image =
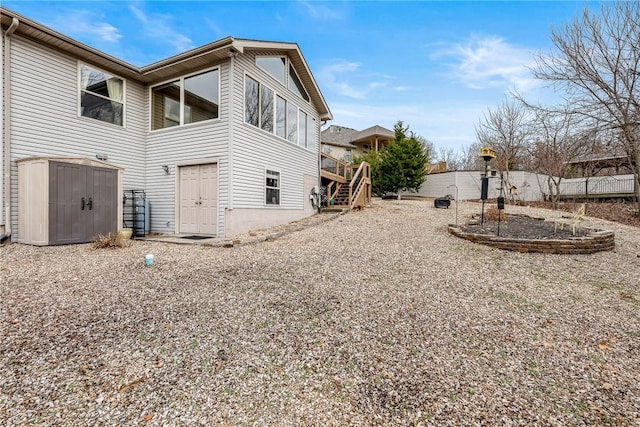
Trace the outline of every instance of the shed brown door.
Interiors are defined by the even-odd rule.
[[[49,167],[49,244],[55,245],[90,242],[97,233],[106,234],[112,231],[117,231],[117,170],[60,162],[50,162]]]

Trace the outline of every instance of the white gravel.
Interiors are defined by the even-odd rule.
[[[135,241],[127,248],[93,250],[90,246],[36,247],[14,244],[0,248],[0,325],[0,424],[4,426],[33,425],[228,425],[319,426],[372,425],[402,426],[407,425],[640,425],[640,229],[589,218],[584,226],[612,229],[616,234],[616,251],[568,256],[505,252],[459,239],[447,233],[446,225],[455,221],[455,209],[436,209],[427,201],[377,201],[373,207],[325,221],[323,216],[304,222],[306,228],[278,234],[278,239],[227,248]],[[507,211],[557,218],[558,212],[508,206]],[[480,209],[478,204],[460,203],[459,220]],[[146,253],[154,253],[154,264],[146,268],[144,260]],[[245,235],[239,241],[250,243],[252,236]]]

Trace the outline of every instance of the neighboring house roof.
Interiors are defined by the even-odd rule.
[[[582,168],[588,167],[602,170],[603,169],[610,168],[631,167],[633,160],[625,154],[620,152],[609,152],[605,153],[592,153],[579,156],[565,163],[571,165],[576,165]]]
[[[376,125],[359,132],[353,140],[352,138],[352,142],[356,142],[370,139],[371,137],[381,136],[385,138],[395,139],[395,132],[380,126]]]
[[[246,50],[254,50],[262,52],[286,52],[301,81],[318,111],[322,120],[332,120],[332,114],[297,44],[293,43],[251,40],[227,37],[143,67],[137,67],[82,43],[7,9],[0,6],[0,24],[6,28],[15,20],[20,21],[15,33],[27,38],[45,44],[83,60],[121,77],[147,84],[154,84],[183,74],[189,71],[205,67],[212,62],[231,57]]]
[[[571,164],[576,164],[594,162],[613,161],[611,162],[622,161],[628,161],[629,158],[626,154],[617,152],[609,153],[591,153],[583,155],[578,156],[571,160],[566,163]]]
[[[354,148],[357,142],[367,142],[373,138],[380,137],[393,140],[395,137],[395,133],[381,126],[376,125],[361,131],[346,127],[334,125],[332,125],[321,132],[321,142],[325,144]]]
[[[350,143],[355,137],[358,133],[358,131],[354,129],[346,127],[334,125],[331,125],[326,129],[321,132],[321,142],[326,143],[333,145],[352,146]]]

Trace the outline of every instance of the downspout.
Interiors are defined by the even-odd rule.
[[[4,234],[0,235],[0,241],[10,238],[12,221],[11,214],[11,163],[10,159],[11,153],[11,128],[10,124],[11,116],[10,88],[11,68],[11,36],[19,26],[19,20],[14,16],[11,24],[4,33],[4,61],[3,74],[4,92],[3,96],[4,108],[4,160],[4,188],[5,230]]]
[[[318,154],[317,152],[318,164],[318,187],[319,191],[317,195],[317,212],[321,214],[322,208],[321,203],[322,199],[320,190],[322,186],[322,178],[321,174],[322,168],[322,159],[321,155],[322,151],[322,139],[321,135],[322,131],[321,130],[324,125],[329,121],[327,120],[321,120],[320,124],[316,130],[316,135],[317,141],[316,139]]]
[[[233,210],[233,161],[234,139],[234,134],[233,130],[234,126],[234,93],[235,71],[234,62],[238,53],[237,50],[232,47],[229,52],[230,61],[229,64],[229,86],[228,119],[228,151],[227,155],[228,171],[228,178],[227,210]],[[225,235],[228,233],[225,227]],[[225,224],[227,219],[225,217]]]

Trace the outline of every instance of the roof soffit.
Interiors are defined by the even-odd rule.
[[[11,23],[14,16],[20,23],[14,34],[36,41],[121,77],[148,84],[152,84],[214,65],[237,53],[242,54],[245,49],[285,51],[289,57],[293,66],[319,112],[321,120],[332,120],[332,114],[297,44],[293,43],[264,41],[227,37],[208,44],[143,67],[137,67],[100,51],[0,6],[0,22],[3,28],[7,28]]]

